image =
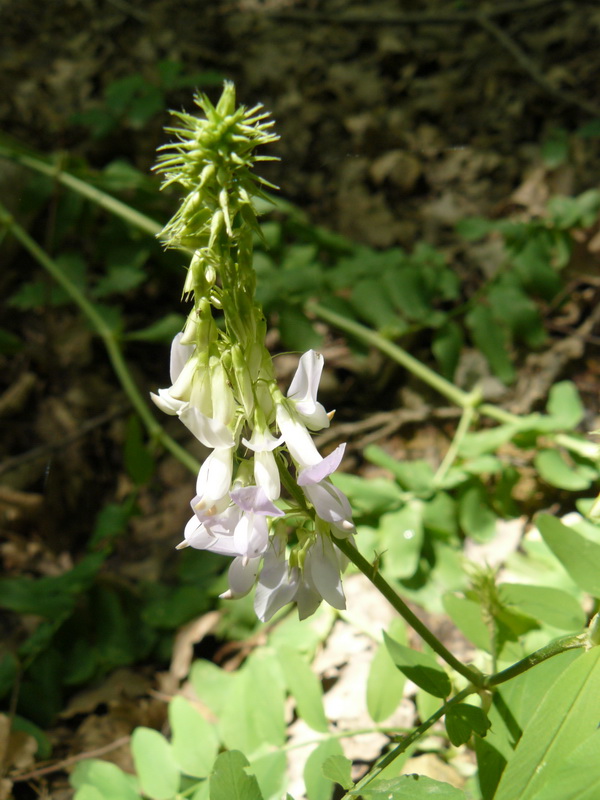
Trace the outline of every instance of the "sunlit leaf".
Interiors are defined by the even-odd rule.
[[[250,764],[242,752],[234,750],[220,754],[215,763],[215,767],[210,780],[210,800],[263,800],[263,796],[259,788],[256,776],[247,774],[246,769]]]
[[[581,744],[596,733],[598,725],[599,709],[597,699],[600,694],[600,648],[596,647],[575,660],[552,686],[528,722],[513,756],[508,762],[495,795],[495,800],[513,800],[517,798],[531,798],[551,780],[554,766],[562,763]]]
[[[600,597],[600,545],[591,541],[563,523],[557,518],[547,514],[543,514],[536,518],[537,526],[545,542],[580,588],[596,597]]]
[[[154,800],[172,800],[178,790],[180,782],[180,771],[174,759],[172,749],[170,744],[161,733],[156,730],[144,727],[139,727],[133,733],[131,740],[131,750],[135,766],[143,793]]]
[[[451,688],[450,680],[445,672],[437,663],[433,657],[425,653],[416,651],[397,642],[384,632],[384,639],[389,652],[394,662],[404,675],[416,684],[434,696],[444,698],[450,694]]]

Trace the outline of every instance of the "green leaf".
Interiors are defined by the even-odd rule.
[[[600,545],[593,542],[562,523],[558,518],[543,513],[536,520],[537,526],[545,542],[578,586],[585,591],[596,597],[600,597]]]
[[[464,340],[462,329],[455,321],[449,321],[436,332],[432,342],[431,349],[441,368],[442,373],[447,379],[451,380],[454,375],[459,359]]]
[[[282,796],[287,784],[286,775],[287,761],[286,752],[281,748],[274,750],[269,746],[269,750],[263,754],[254,754],[251,760],[251,771],[255,776],[258,782],[259,787],[266,800],[279,800]]]
[[[323,766],[326,760],[332,756],[343,756],[343,752],[340,744],[337,739],[326,739],[319,744],[311,753],[306,762],[304,770],[304,780],[306,789],[306,793],[308,800],[331,800],[334,786],[333,782],[323,774]]]
[[[140,330],[126,333],[123,338],[128,340],[154,342],[165,343],[170,343],[177,333],[181,331],[185,323],[185,318],[181,315],[176,313],[168,314],[149,326]]]
[[[295,650],[286,646],[280,646],[277,651],[282,670],[288,689],[295,700],[298,715],[314,730],[322,732],[328,732],[328,725],[323,706],[323,695],[321,683],[317,676],[303,657]]]
[[[352,762],[344,756],[340,755],[331,755],[324,762],[322,768],[324,776],[330,780],[340,785],[346,790],[353,786],[353,782],[351,776],[351,772]]]
[[[492,800],[502,773],[522,734],[522,730],[530,719],[548,691],[569,665],[581,655],[577,650],[570,650],[560,654],[540,664],[499,687],[493,697],[492,704],[487,714],[492,726],[484,739],[475,738],[475,745],[479,767],[479,781],[483,800]]]
[[[134,776],[127,774],[115,764],[97,759],[87,759],[78,763],[70,776],[70,783],[77,790],[90,787],[98,791],[98,798],[105,800],[139,800],[140,795],[137,789],[137,781]],[[85,797],[85,793],[75,795]]]
[[[582,609],[573,596],[561,590],[543,586],[504,583],[498,587],[503,603],[510,607],[513,606],[520,611],[542,622],[565,631],[576,631],[585,625],[586,618]]]
[[[416,500],[411,500],[402,509],[383,515],[380,519],[379,528],[382,546],[385,551],[385,572],[396,578],[407,578],[413,576],[418,567],[423,541],[423,502]]]
[[[207,777],[210,773],[217,755],[219,746],[219,739],[215,728],[182,696],[176,696],[169,705],[169,719],[172,732],[172,751],[174,759],[181,771],[194,777]]]
[[[483,711],[479,708],[465,703],[460,703],[449,708],[445,716],[445,725],[450,740],[453,745],[457,747],[468,742],[474,732],[482,738],[490,727],[490,723]]]
[[[190,672],[190,680],[196,694],[201,702],[205,704],[216,716],[220,716],[238,675],[224,670],[211,661],[200,659],[193,663]]]
[[[506,336],[501,326],[494,320],[492,310],[487,306],[477,305],[467,316],[465,320],[475,345],[486,357],[494,374],[505,384],[511,383],[515,377],[515,371],[509,356],[506,343]]]
[[[443,608],[463,634],[480,649],[490,653],[490,632],[484,622],[482,617],[480,605],[472,600],[457,595],[453,593],[446,593],[443,597]]]
[[[499,784],[494,800],[513,800],[517,798],[531,798],[551,780],[555,765],[561,764],[577,747],[596,733],[598,725],[598,706],[597,699],[600,694],[600,648],[596,647],[575,660],[552,686],[526,726],[513,756],[509,761]]]
[[[383,642],[378,648],[372,660],[367,681],[366,692],[367,709],[374,722],[379,723],[391,716],[401,702],[405,683],[405,677],[396,667],[386,646]],[[406,629],[403,621],[398,619],[392,621],[388,629],[388,636],[406,645]]]
[[[367,480],[359,476],[341,473],[334,473],[332,480],[333,484],[344,492],[349,498],[352,506],[357,515],[379,515],[403,502],[403,492],[395,482],[384,478],[376,478]]]
[[[394,476],[402,488],[412,491],[426,491],[431,489],[434,473],[429,463],[423,460],[414,460],[409,463],[404,462],[397,459],[382,448],[375,445],[368,445],[364,451],[364,455],[371,463],[389,470]]]
[[[376,782],[362,789],[362,796],[367,800],[411,800],[466,800],[466,795],[460,790],[447,783],[439,782],[425,776],[416,774],[411,774],[388,780]]]
[[[174,759],[171,746],[164,736],[156,730],[144,727],[140,727],[134,730],[131,740],[131,750],[135,766],[143,793],[154,800],[172,800],[179,789],[180,779],[180,771]]]
[[[457,502],[446,492],[438,491],[431,500],[424,504],[423,519],[423,523],[426,530],[443,539],[452,539],[457,536],[458,532],[457,511]]]
[[[146,446],[143,435],[141,423],[138,415],[134,414],[129,417],[127,424],[124,448],[124,461],[127,472],[132,480],[138,487],[148,482],[154,471],[155,465],[154,460],[149,450]]]
[[[553,417],[558,425],[565,430],[570,430],[576,428],[582,420],[584,416],[584,408],[578,391],[575,385],[570,381],[563,381],[553,385],[550,391],[546,409],[548,414]]]
[[[591,485],[593,476],[586,471],[569,465],[560,452],[554,449],[540,450],[535,456],[534,463],[542,479],[552,486],[570,491],[580,491],[586,489]]]
[[[285,346],[293,350],[298,350],[303,352],[309,349],[317,349],[323,346],[323,338],[321,334],[317,333],[313,325],[303,312],[298,307],[288,304],[280,305],[279,312],[279,329],[282,341]]]
[[[501,445],[509,441],[518,433],[520,429],[519,425],[511,424],[507,424],[498,426],[489,430],[466,434],[459,446],[459,454],[466,458],[474,458],[486,453],[495,453]]]
[[[128,266],[116,266],[109,269],[108,273],[99,279],[92,292],[93,296],[97,298],[101,298],[113,294],[122,294],[138,286],[146,279],[146,273],[134,267]]]
[[[541,790],[535,794],[532,800],[596,800],[600,795],[600,762],[598,758],[600,751],[600,732],[597,731],[573,750],[567,757],[550,765],[545,783]]]
[[[459,523],[465,534],[478,542],[486,542],[495,537],[497,517],[487,503],[486,491],[480,484],[468,489],[459,500]]]
[[[71,570],[59,576],[52,576],[35,579],[27,578],[10,578],[0,579],[0,607],[23,614],[33,614],[54,620],[71,612],[78,596],[88,588],[108,555],[107,550],[87,555]]]
[[[505,282],[491,287],[488,293],[488,301],[493,311],[493,315],[499,323],[508,327],[514,339],[520,340],[530,347],[540,347],[546,339],[546,333],[537,306],[523,291],[518,285],[510,284]]]
[[[244,754],[236,750],[220,754],[215,763],[215,768],[210,780],[210,800],[264,800],[255,776],[247,774],[246,769],[250,765]]]
[[[386,328],[391,331],[396,330],[400,333],[404,326],[401,318],[394,309],[389,292],[379,279],[369,278],[357,282],[352,290],[350,301],[357,316],[362,320],[379,330]]]
[[[496,224],[494,221],[480,217],[468,217],[458,221],[455,226],[457,233],[463,238],[468,241],[476,241],[483,238],[496,228]]]
[[[275,651],[265,647],[255,651],[235,677],[232,687],[222,709],[219,721],[219,730],[223,741],[229,749],[239,749],[251,755],[262,745],[266,743],[282,747],[285,741],[285,684]],[[256,702],[256,698],[260,698],[260,702]]]
[[[433,657],[425,653],[416,651],[397,642],[384,632],[384,640],[393,661],[405,676],[429,693],[437,697],[444,698],[449,696],[451,689],[450,681],[446,673],[437,663]]]

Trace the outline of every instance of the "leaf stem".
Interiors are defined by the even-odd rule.
[[[453,439],[433,479],[433,486],[438,487],[440,486],[457,457],[460,446],[471,425],[476,412],[475,408],[475,404],[463,408],[462,414]]]
[[[585,647],[589,646],[589,640],[588,631],[580,634],[564,636],[551,642],[547,645],[514,664],[510,667],[485,678],[483,688],[489,689],[508,681],[534,667],[540,663],[552,657],[568,650]]]
[[[522,425],[523,418],[493,404],[480,402],[482,398],[475,393],[465,392],[419,361],[397,345],[377,332],[326,307],[311,301],[306,304],[305,309],[334,326],[367,344],[374,346],[455,404],[464,409],[474,405],[479,413],[501,423]],[[556,443],[595,462],[600,461],[600,450],[597,445],[586,442],[564,433],[556,433],[553,437]]]
[[[442,706],[424,722],[402,739],[398,746],[381,759],[353,788],[343,795],[342,800],[355,800],[366,785],[373,781],[382,771],[401,755],[453,706],[459,704],[468,696],[476,692],[476,688],[471,685],[462,690]]]
[[[30,254],[63,288],[88,319],[95,331],[101,338],[104,344],[113,369],[125,393],[144,424],[151,439],[159,443],[191,471],[198,472],[199,465],[196,459],[167,434],[155,418],[136,385],[125,361],[118,341],[114,333],[93,305],[63,271],[60,267],[28,234],[12,217],[1,203],[0,206],[0,223],[6,225],[15,237]]]
[[[11,160],[56,180],[68,188],[87,198],[111,213],[150,235],[155,236],[162,230],[162,225],[155,220],[139,212],[111,195],[64,171],[57,165],[49,163],[19,150],[8,146],[4,143],[0,143],[0,155]]]
[[[405,620],[421,637],[447,664],[477,687],[483,687],[483,676],[477,671],[465,665],[452,654],[414,613],[385,579],[362,555],[348,540],[334,538],[335,544],[375,586]]]

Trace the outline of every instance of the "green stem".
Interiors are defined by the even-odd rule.
[[[0,155],[56,180],[72,190],[101,206],[111,213],[150,235],[156,236],[161,231],[163,226],[153,219],[139,212],[103,191],[61,169],[60,167],[0,143]]]
[[[463,408],[463,412],[455,433],[454,437],[446,454],[433,479],[433,486],[436,487],[440,486],[457,457],[460,446],[471,425],[476,412],[474,405],[470,405]]]
[[[401,755],[453,706],[458,704],[476,691],[475,687],[468,686],[443,705],[424,722],[412,731],[409,735],[404,737],[397,747],[380,760],[358,783],[342,797],[342,800],[356,800],[362,790],[399,756]]]
[[[587,632],[575,635],[568,635],[555,640],[506,669],[485,678],[484,683],[484,688],[488,689],[508,681],[546,660],[567,650],[585,647],[589,645],[589,637]]]
[[[457,405],[461,407],[467,407],[471,401],[470,395],[454,385],[422,363],[395,344],[374,331],[317,303],[308,302],[305,308],[327,322],[354,336],[360,340],[377,348],[388,355],[394,360]]]
[[[131,376],[117,339],[113,332],[93,305],[61,269],[10,215],[0,203],[0,222],[8,227],[15,237],[31,255],[63,288],[88,319],[97,333],[103,341],[111,363],[124,391],[143,422],[151,439],[160,443],[183,464],[193,472],[197,472],[199,468],[198,461],[166,433],[154,417],[148,405],[143,398]]]
[[[307,302],[305,309],[363,342],[375,347],[422,380],[449,400],[463,409],[473,405],[474,395],[463,391],[409,354],[404,350],[375,331],[362,325],[315,302]],[[584,442],[577,438],[563,433],[557,433],[553,438],[556,443],[595,462],[600,460],[600,451],[597,445]],[[478,402],[476,407],[479,413],[501,423],[512,424],[520,424],[523,419],[519,416],[489,403]]]
[[[442,659],[457,672],[462,675],[471,683],[479,687],[483,685],[483,675],[465,665],[452,654],[414,613],[382,576],[362,555],[348,540],[334,538],[335,544],[373,584],[405,620]]]

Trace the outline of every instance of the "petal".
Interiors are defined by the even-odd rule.
[[[305,574],[309,582],[313,584],[316,590],[329,604],[338,609],[346,609],[345,597],[343,591],[339,566],[333,545],[330,540],[324,537],[319,537],[307,554],[304,565]]]
[[[256,484],[263,489],[267,497],[271,500],[275,500],[280,496],[281,488],[279,472],[274,454],[268,450],[261,452],[256,452],[254,458],[254,473]]]
[[[158,394],[150,393],[152,399],[156,406],[164,412],[170,415],[174,415],[178,413],[185,404],[185,402],[172,397],[168,389],[159,389]]]
[[[289,452],[302,469],[320,463],[322,459],[309,433],[304,424],[292,418],[289,412],[283,404],[278,404],[276,413],[277,423],[285,440]]]
[[[309,350],[301,356],[297,369],[291,382],[287,394],[288,398],[297,402],[310,401],[315,402],[317,396],[318,388],[324,364],[324,359],[322,355],[317,353],[313,350]]]
[[[235,441],[232,432],[223,423],[202,414],[198,408],[187,403],[179,412],[179,417],[186,426],[201,443],[208,447],[215,448],[223,448],[234,447]]]
[[[207,530],[203,524],[194,516],[187,522],[184,532],[185,540],[191,547],[216,553],[223,555],[234,556],[240,555],[235,551],[233,537],[219,536],[212,536]]]
[[[254,602],[254,608],[258,618],[264,622],[268,621],[273,615],[277,611],[293,599],[299,584],[299,574],[296,568],[289,571],[288,565],[285,559],[285,546],[279,539],[274,539],[265,554],[263,568],[260,574]]]
[[[299,586],[295,598],[298,609],[299,619],[304,620],[313,614],[322,602],[321,596],[310,586],[306,582],[302,582]]]
[[[330,420],[323,406],[317,402],[317,393],[324,362],[323,356],[311,350],[303,354],[288,391],[288,398],[294,402],[297,411],[307,426],[313,430],[319,430],[329,426]]]
[[[266,519],[263,517],[245,513],[242,516],[235,529],[233,538],[236,552],[240,555],[252,558],[258,557],[264,553],[268,546],[268,527]]]
[[[277,571],[271,570],[266,574],[264,567],[260,575],[254,602],[255,613],[262,622],[266,622],[279,610],[293,600],[298,587],[298,575],[295,567],[288,577],[287,563],[284,563]]]
[[[284,512],[271,502],[262,488],[257,486],[249,486],[240,488],[231,491],[230,495],[232,500],[245,512],[251,512],[265,516],[284,516]]]
[[[343,457],[346,445],[347,444],[343,443],[337,447],[334,451],[317,464],[304,469],[299,475],[297,480],[298,486],[303,486],[315,484],[323,480],[335,471],[339,465]]]
[[[250,440],[243,438],[242,443],[247,447],[255,452],[271,451],[282,444],[284,439],[283,436],[276,437],[267,429],[262,431],[257,428],[255,428],[252,433]]]
[[[204,508],[210,508],[227,494],[231,485],[233,464],[233,448],[214,449],[203,463],[198,475],[196,489]]]
[[[170,373],[171,383],[175,384],[183,369],[185,364],[192,354],[195,348],[195,345],[184,345],[180,343],[183,333],[181,332],[174,337],[171,347],[170,354]]]
[[[229,569],[228,576],[231,597],[236,598],[243,597],[252,589],[257,577],[262,559],[260,558],[247,558],[238,556],[233,560]]]
[[[323,520],[332,524],[346,533],[355,530],[352,521],[352,511],[347,497],[327,480],[325,480],[317,484],[304,486],[303,489],[305,494],[316,509],[318,516]]]

